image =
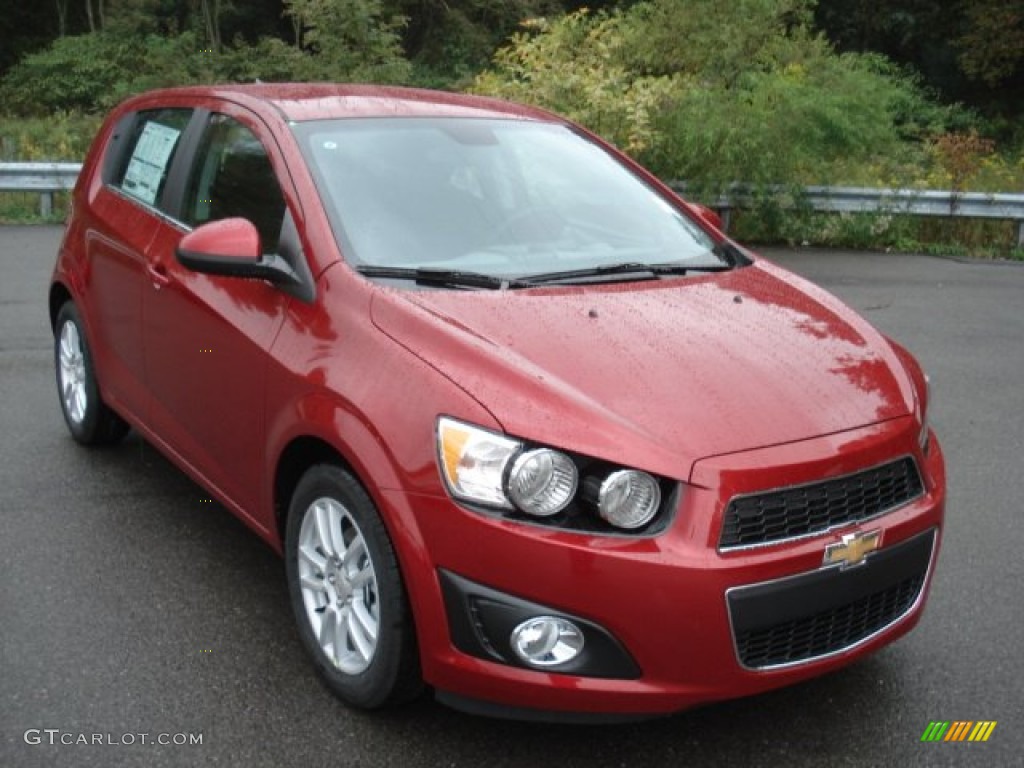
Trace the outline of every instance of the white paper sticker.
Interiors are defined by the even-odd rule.
[[[181,131],[150,121],[144,128],[136,145],[124,177],[123,186],[124,191],[148,204],[154,204],[169,159],[180,135]]]

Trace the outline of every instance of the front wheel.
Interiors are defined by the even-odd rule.
[[[343,701],[368,710],[414,697],[422,687],[410,610],[390,538],[370,498],[352,475],[335,465],[315,465],[304,474],[293,495],[286,525],[285,562],[290,597],[297,620],[300,636],[324,681]]]
[[[55,329],[55,357],[56,379],[61,406],[65,421],[74,439],[82,444],[93,445],[114,443],[122,439],[129,429],[128,424],[109,408],[100,397],[92,356],[86,340],[80,316],[74,304],[69,300],[61,308],[58,314]]]

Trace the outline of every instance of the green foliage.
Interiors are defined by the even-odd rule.
[[[580,121],[633,154],[664,177],[686,179],[693,189],[715,192],[736,181],[752,183],[841,183],[850,170],[866,164],[889,177],[924,157],[922,138],[944,127],[953,113],[930,102],[914,82],[877,55],[836,54],[825,40],[810,31],[811,0],[739,0],[730,4],[711,0],[650,0],[623,11],[593,14],[581,11],[552,22],[535,21],[496,54],[492,68],[478,77],[473,90],[548,107]]]
[[[749,72],[774,68],[780,55],[780,48],[789,46],[789,41],[806,41],[812,0],[733,0],[725,4],[719,0],[649,0],[635,5],[627,13],[627,41],[634,65],[646,71],[662,74],[682,72],[698,75],[703,81],[728,85]]]
[[[923,216],[914,216],[884,211],[869,213],[817,213],[803,207],[782,208],[777,200],[766,200],[756,208],[735,212],[731,233],[742,241],[754,243],[843,248],[892,252],[930,253],[938,255],[994,259],[1021,259],[1024,251],[1016,246],[1016,223],[1011,221]]]
[[[306,55],[293,59],[295,80],[347,80],[377,82],[400,82],[408,76],[410,68],[401,48],[400,32],[406,22],[405,18],[394,15],[386,17],[381,0],[285,0],[285,15],[292,19],[296,30],[296,45]]]
[[[0,81],[0,99],[10,114],[41,115],[59,110],[104,111],[129,95],[157,87],[230,81],[341,80],[397,83],[406,79],[411,68],[401,52],[399,34],[402,18],[384,18],[381,0],[290,0],[286,11],[296,20],[301,45],[289,45],[278,38],[262,38],[252,45],[240,38],[216,51],[202,34],[189,30],[176,34],[158,34],[144,23],[146,17],[126,13],[108,24],[105,31],[57,39],[47,49],[26,56]]]
[[[81,162],[101,122],[99,117],[59,111],[44,118],[0,118],[0,162]]]
[[[961,67],[968,76],[994,85],[1014,74],[1024,63],[1024,4],[1009,2],[1005,0],[972,0],[964,9],[968,28],[955,43],[959,50]]]
[[[668,108],[682,85],[676,75],[647,75],[630,66],[627,33],[627,18],[621,14],[592,13],[581,10],[551,22],[541,19],[533,20],[495,55],[494,68],[477,76],[471,91],[546,107],[577,121],[639,157],[662,142],[662,137],[655,126],[658,114]]]
[[[940,0],[657,0],[590,3],[605,10],[561,13],[580,5],[572,0],[229,0],[106,0],[92,22],[98,32],[52,39],[57,29],[44,30],[42,11],[25,11],[25,30],[0,17],[5,42],[0,66],[31,49],[0,81],[0,103],[11,118],[0,118],[0,160],[81,160],[97,126],[98,115],[129,94],[159,86],[232,81],[334,80],[404,82],[443,88],[465,82],[472,90],[547,107],[581,122],[630,152],[665,178],[688,180],[691,195],[707,200],[736,179],[754,184],[753,208],[736,213],[736,234],[751,241],[956,252],[1021,258],[1012,223],[872,214],[827,216],[800,207],[798,188],[807,183],[1001,191],[1024,189],[1024,151],[993,147],[984,133],[997,123],[981,124],[970,112],[937,105],[912,76],[882,56],[849,51],[881,50],[959,66],[977,80],[1012,87],[1024,61],[1019,44],[1024,13],[1000,0],[980,0],[948,10]],[[23,220],[38,216],[36,195],[0,197],[0,218]],[[64,3],[67,32],[88,30],[83,6]],[[814,13],[842,46],[842,55],[814,29]],[[476,75],[498,41],[517,28],[483,74]],[[1003,135],[1024,135],[1009,118],[1002,124]],[[768,186],[788,184],[792,191],[779,197]]]
[[[40,212],[40,195],[33,193],[0,193],[0,225],[21,224],[37,224],[42,223],[57,224],[63,222],[66,216],[69,194],[64,192],[54,194],[51,214],[44,218]]]
[[[557,16],[572,5],[552,0],[389,0],[410,20],[403,32],[403,44],[415,67],[414,76],[426,85],[447,86],[457,83],[465,84],[487,66],[496,48],[513,33],[524,19],[551,14]]]
[[[733,181],[837,184],[855,182],[860,167],[871,165],[876,175],[887,181],[898,175],[904,164],[920,162],[924,146],[917,140],[942,127],[943,111],[927,102],[908,82],[889,70],[874,56],[833,54],[821,40],[806,40],[801,47],[802,56],[776,60],[773,67],[740,75],[729,87],[709,84],[687,90],[661,124],[666,137],[656,163],[663,174],[692,180],[696,185],[716,190]]]
[[[109,103],[109,95],[120,87],[126,75],[136,71],[146,58],[141,41],[109,36],[89,34],[80,36],[59,38],[47,49],[27,56],[11,69],[0,87],[0,97],[8,110],[17,114],[44,114],[59,110],[90,110]]]

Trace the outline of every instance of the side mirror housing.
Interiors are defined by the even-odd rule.
[[[183,237],[176,248],[177,259],[184,266],[193,271],[207,274],[239,278],[264,279],[276,284],[291,286],[300,283],[298,276],[288,263],[275,254],[262,254],[260,236],[254,224],[243,218],[227,218],[203,224]]]
[[[182,238],[176,250],[177,260],[190,270],[211,274],[254,278],[253,269],[258,267],[262,258],[259,232],[251,222],[242,218],[228,218],[203,224]]]

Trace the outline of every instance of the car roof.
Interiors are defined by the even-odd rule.
[[[557,116],[540,109],[491,98],[439,91],[389,86],[321,83],[259,83],[255,84],[232,84],[165,89],[144,94],[141,98],[147,102],[158,101],[162,95],[196,99],[213,98],[238,102],[258,111],[270,106],[286,120],[294,121],[363,117],[449,117],[506,118],[552,122],[562,122]]]

